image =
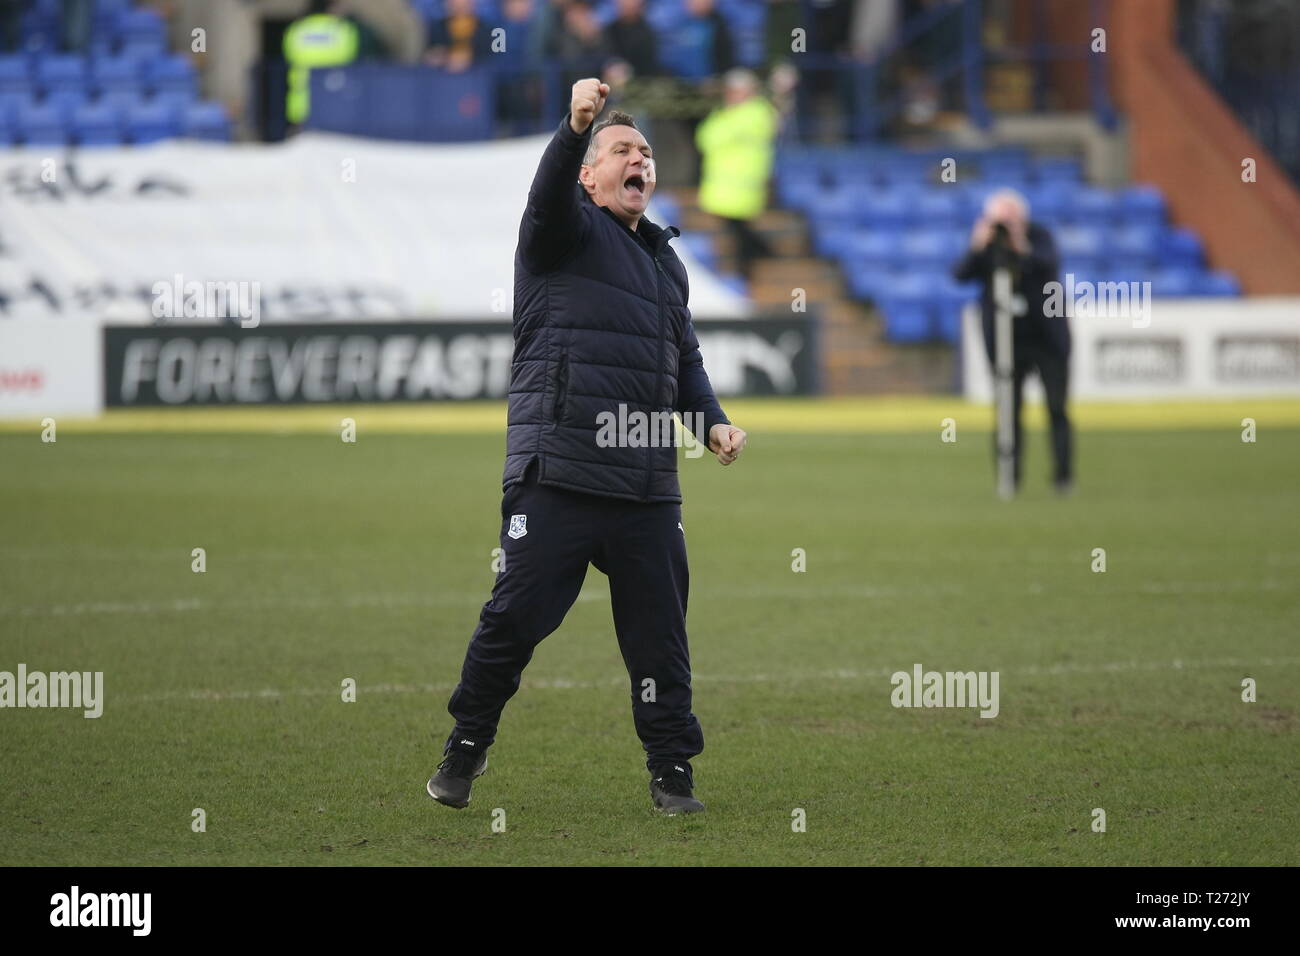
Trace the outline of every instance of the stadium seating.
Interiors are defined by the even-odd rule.
[[[152,9],[134,6],[130,0],[98,0],[95,6],[93,38],[85,55],[58,52],[62,12],[59,0],[35,0],[22,18],[22,52],[0,56],[0,146],[109,146],[151,142],[174,136],[226,141],[231,138],[231,125],[220,104],[200,102],[197,73],[187,57],[167,54],[166,22]]]
[[[716,0],[716,8],[726,21],[732,40],[733,51],[738,63],[757,68],[763,65],[768,0]],[[662,65],[672,73],[675,61],[672,41],[675,30],[685,15],[685,6],[682,0],[648,0],[645,11],[646,20],[659,37]],[[445,0],[408,0],[410,6],[427,25],[445,17]],[[593,3],[595,18],[603,27],[617,16],[617,0],[597,0]],[[499,0],[476,0],[475,7],[480,16],[498,21],[500,8]],[[546,6],[545,0],[535,4],[534,15]]]
[[[855,148],[813,147],[781,151],[773,174],[776,201],[807,216],[814,252],[839,262],[851,294],[881,308],[887,337],[896,342],[959,341],[961,308],[978,296],[978,285],[955,283],[950,272],[965,249],[970,227],[990,192],[1007,186],[1022,191],[1031,205],[1031,217],[1053,230],[1064,272],[1072,273],[1077,281],[1149,281],[1154,296],[1235,296],[1241,288],[1232,275],[1207,270],[1202,242],[1195,233],[1169,225],[1164,200],[1158,189],[1140,184],[1112,191],[1086,184],[1076,158],[1038,157],[1020,149],[913,151],[872,146]],[[955,157],[958,182],[940,182],[938,173],[942,159]]]

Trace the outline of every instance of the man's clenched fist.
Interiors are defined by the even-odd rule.
[[[744,447],[748,436],[745,431],[730,425],[718,423],[711,428],[709,439],[709,449],[716,454],[720,464],[728,465],[735,461]]]
[[[574,132],[579,135],[583,134],[603,108],[610,89],[608,85],[595,78],[581,79],[573,85],[571,98],[570,125]]]

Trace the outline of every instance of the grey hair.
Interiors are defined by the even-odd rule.
[[[1028,221],[1030,208],[1027,198],[1021,193],[1011,188],[1001,188],[989,195],[983,206],[986,214],[997,201],[1009,201],[1018,206],[1024,219]]]
[[[753,92],[758,90],[760,86],[757,75],[752,71],[743,67],[735,67],[725,73],[723,79],[725,87],[730,88],[743,89],[747,92]]]
[[[619,125],[637,129],[635,120],[630,114],[617,110],[613,110],[606,117],[594,126],[589,144],[583,158],[583,165],[592,165],[595,161],[597,153],[596,138],[600,131],[607,127]]]

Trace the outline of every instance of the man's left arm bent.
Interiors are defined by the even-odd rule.
[[[699,418],[703,423],[709,449],[716,454],[720,463],[726,465],[735,461],[745,445],[747,436],[745,431],[732,425],[719,404],[705,369],[693,323],[688,319],[681,345],[678,372],[678,399],[675,410],[683,415],[683,421],[690,429],[691,419]]]

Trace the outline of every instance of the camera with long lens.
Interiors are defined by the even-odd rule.
[[[1000,265],[1009,264],[1015,256],[1015,251],[1013,247],[1009,230],[1005,223],[998,223],[994,225],[992,238],[990,242],[990,246],[995,263]]]

